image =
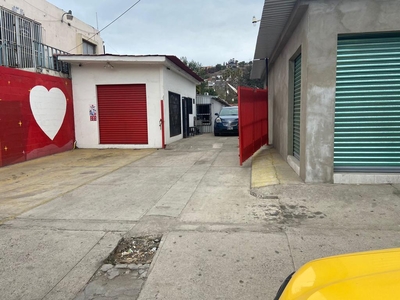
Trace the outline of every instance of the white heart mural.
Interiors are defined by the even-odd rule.
[[[37,123],[44,133],[52,140],[54,139],[60,129],[64,119],[66,112],[66,108],[67,104],[65,95],[60,89],[56,88],[52,88],[48,91],[44,86],[35,86],[30,92],[30,104],[33,115]]]

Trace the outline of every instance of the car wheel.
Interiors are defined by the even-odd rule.
[[[219,136],[219,133],[215,132],[214,131],[214,136]]]

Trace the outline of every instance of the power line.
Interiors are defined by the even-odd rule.
[[[95,36],[99,34],[114,23],[129,11],[138,4],[141,0],[139,0],[131,6],[116,18],[111,22],[99,31],[89,38],[90,39],[91,39]],[[82,42],[72,49],[66,52],[70,52],[81,46],[84,43]]]
[[[110,45],[108,45],[106,46],[112,48],[115,53],[118,54],[119,54],[118,50],[117,50],[113,47]]]

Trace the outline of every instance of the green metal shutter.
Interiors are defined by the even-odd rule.
[[[294,60],[294,84],[293,115],[293,156],[300,160],[300,122],[301,100],[301,54]]]
[[[339,37],[338,46],[336,92],[335,113],[334,152],[334,171],[363,172],[400,172],[400,39],[400,35],[396,35],[348,37]]]

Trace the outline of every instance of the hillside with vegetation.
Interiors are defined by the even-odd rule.
[[[185,56],[180,59],[191,69],[204,79],[203,83],[197,86],[197,94],[206,95],[212,95],[217,96],[231,104],[237,104],[237,95],[235,91],[239,86],[243,86],[257,88],[263,88],[263,82],[259,80],[250,79],[250,75],[252,67],[252,61],[248,62],[239,62],[235,59],[231,59],[227,62],[213,66],[203,67],[200,62],[189,61]]]

